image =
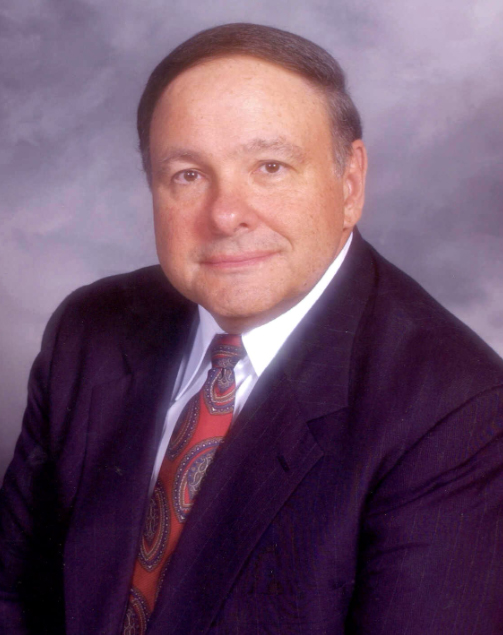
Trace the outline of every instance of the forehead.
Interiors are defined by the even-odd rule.
[[[179,134],[189,125],[203,131],[218,131],[219,135],[224,127],[236,132],[241,126],[244,130],[254,126],[276,132],[298,129],[299,133],[310,127],[318,125],[331,126],[326,97],[320,89],[303,77],[276,64],[249,56],[238,55],[229,57],[206,60],[183,72],[170,83],[160,98],[154,111],[151,132],[162,130],[170,135]]]
[[[313,83],[303,76],[280,65],[270,61],[244,54],[232,55],[206,59],[187,69],[171,81],[165,92],[169,95],[177,95],[187,89],[191,90],[215,88],[217,83],[219,91],[223,88],[231,90],[236,87],[236,81],[242,87],[248,85],[253,88],[272,89],[272,92],[279,92],[286,89],[290,92],[308,93],[319,97],[321,92]]]

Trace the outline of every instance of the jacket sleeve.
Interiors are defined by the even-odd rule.
[[[503,387],[495,387],[472,399],[446,417],[410,448],[380,482],[368,500],[360,542],[358,575],[346,633],[356,634],[459,635],[495,635],[503,633]]]
[[[58,503],[59,491],[55,476],[54,445],[51,439],[48,388],[50,382],[52,353],[57,331],[57,326],[62,308],[50,320],[44,336],[41,350],[33,366],[29,380],[28,401],[21,433],[16,446],[13,459],[6,473],[0,496],[0,632],[15,635],[31,633],[47,633],[56,634],[63,631],[62,574],[62,551],[64,516]]]

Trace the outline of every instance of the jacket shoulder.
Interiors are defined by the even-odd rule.
[[[182,297],[170,284],[166,278],[160,266],[154,265],[129,272],[105,277],[75,290],[64,300],[58,311],[71,309],[91,317],[110,316],[116,313],[124,317],[124,312],[130,312],[134,313],[142,308],[158,303],[161,298],[165,298],[169,302],[178,302]]]
[[[146,356],[165,344],[181,322],[193,315],[193,304],[187,300],[172,287],[159,266],[151,266],[128,273],[107,277],[75,290],[61,304],[49,320],[42,342],[42,356],[52,360],[52,365],[74,369],[92,368],[93,375],[99,369],[100,374],[108,377],[107,367],[114,373],[122,366],[122,360],[134,353]]]
[[[98,330],[109,325],[120,326],[159,312],[175,312],[180,307],[186,306],[188,301],[179,294],[168,281],[159,265],[154,265],[126,273],[105,277],[75,290],[64,300],[55,312],[49,324],[62,319],[72,320],[92,330]]]
[[[503,384],[503,361],[482,339],[439,303],[415,281],[368,246],[374,270],[375,284],[361,328],[357,355],[361,372],[373,377],[382,390],[388,392],[388,399],[400,400],[400,394],[412,402],[416,398],[418,405],[427,394],[430,404],[435,404],[440,416],[481,392]]]

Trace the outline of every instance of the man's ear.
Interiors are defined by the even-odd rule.
[[[345,169],[342,177],[343,183],[344,207],[344,229],[351,230],[358,221],[360,219],[365,199],[365,184],[368,160],[365,146],[362,140],[360,139],[353,142],[351,152],[347,160]]]

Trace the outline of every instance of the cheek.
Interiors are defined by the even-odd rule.
[[[311,200],[303,209],[298,209],[288,228],[294,259],[292,263],[299,277],[306,276],[308,285],[318,278],[334,259],[338,251],[342,232],[342,215],[332,201],[325,205],[319,200]]]
[[[158,204],[154,203],[154,226],[156,237],[162,238],[166,243],[175,244],[179,242],[183,244],[187,243],[197,230],[197,223],[194,215],[189,207],[180,207],[174,204]]]
[[[291,192],[277,201],[277,205],[274,212],[269,214],[270,226],[290,241],[296,250],[312,250],[317,244],[326,245],[334,242],[342,226],[342,217],[337,208],[337,203],[327,197],[327,199],[316,195],[307,195],[303,193]]]
[[[185,275],[186,269],[190,262],[190,255],[194,250],[194,239],[187,219],[176,213],[175,210],[154,209],[154,227],[157,252],[159,260],[165,271],[169,273],[169,277],[175,276]]]
[[[154,210],[154,227],[157,250],[161,260],[166,257],[167,254],[173,252],[170,247],[173,240],[173,224],[165,211]]]
[[[250,198],[251,207],[255,210],[262,224],[286,238],[291,242],[297,241],[304,231],[305,227],[311,224],[310,216],[313,209],[312,200],[302,188],[288,187],[266,192]]]

